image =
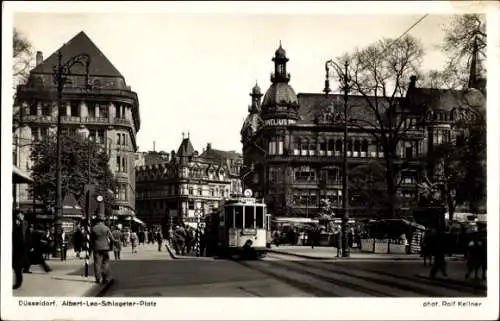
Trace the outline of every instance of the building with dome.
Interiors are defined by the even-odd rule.
[[[242,173],[244,188],[252,188],[256,197],[263,197],[271,213],[278,216],[318,217],[320,210],[321,199],[328,199],[333,206],[340,209],[342,204],[342,162],[343,144],[347,143],[348,170],[363,178],[371,175],[370,170],[377,166],[383,170],[384,152],[369,131],[356,127],[349,127],[347,142],[343,141],[343,124],[339,117],[343,112],[343,95],[311,93],[296,93],[290,84],[290,74],[287,69],[287,55],[281,44],[273,56],[274,70],[270,77],[271,83],[264,95],[257,83],[250,93],[251,103],[240,133],[243,146],[243,166]],[[399,175],[399,194],[401,201],[401,215],[405,214],[404,209],[410,209],[416,206],[418,199],[417,184],[427,172],[431,178],[433,171],[426,162],[427,151],[435,145],[458,140],[461,134],[454,125],[457,117],[469,117],[471,108],[451,99],[449,91],[439,93],[440,99],[425,99],[424,89],[416,88],[416,77],[411,77],[407,97],[401,97],[400,106],[410,112],[407,121],[408,130],[406,137],[400,141],[397,151],[396,160],[402,169]],[[357,199],[356,193],[350,193],[350,214],[356,217],[372,217],[384,215],[385,208],[374,203],[368,204]],[[361,107],[353,109],[354,117],[374,121],[374,115],[368,109],[365,96],[349,95],[348,104]]]
[[[36,66],[31,70],[28,83],[18,86],[13,111],[14,165],[29,174],[31,165],[30,153],[33,140],[42,140],[51,133],[55,135],[57,128],[57,88],[53,78],[53,67],[58,65],[58,50],[62,53],[63,64],[74,56],[85,53],[90,56],[89,74],[88,83],[85,83],[85,69],[81,64],[75,64],[72,68],[62,93],[63,108],[62,123],[62,132],[79,133],[92,140],[98,147],[107,150],[109,157],[109,166],[117,181],[116,201],[117,209],[114,214],[123,219],[135,215],[135,154],[137,150],[136,135],[140,128],[139,102],[137,94],[126,83],[124,76],[120,73],[86,34],[82,30],[44,61],[42,52],[38,51],[36,55]],[[16,195],[20,207],[29,213],[36,212],[37,217],[42,217],[46,208],[28,192],[28,184],[19,184]]]

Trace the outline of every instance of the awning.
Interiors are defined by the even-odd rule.
[[[143,221],[136,217],[133,217],[133,221],[142,225],[146,225],[145,224]],[[130,216],[128,217],[126,217],[125,220],[130,220]]]
[[[18,167],[14,166],[13,167],[13,177],[12,175],[13,182],[14,184],[31,183],[33,182],[33,180],[30,176],[19,169]]]

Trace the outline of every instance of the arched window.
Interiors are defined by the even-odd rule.
[[[353,148],[353,142],[352,140],[348,140],[347,151],[347,155],[349,158],[352,154]]]
[[[301,152],[301,156],[306,156],[308,152],[309,144],[308,140],[305,137],[301,142],[301,146],[300,150]]]
[[[359,140],[355,140],[354,143],[354,148],[353,155],[354,157],[358,157],[360,156],[361,148],[361,142]]]
[[[310,140],[308,146],[309,146],[308,150],[309,148],[309,154],[310,156],[314,156],[316,153],[316,142],[314,140]]]
[[[319,141],[319,155],[322,156],[326,155],[327,148],[327,144],[325,138],[320,138]]]
[[[335,155],[338,156],[342,154],[342,148],[343,148],[342,144],[342,140],[338,139],[336,141],[335,151]]]
[[[361,147],[361,157],[367,157],[368,151],[368,142],[365,138],[362,142]]]
[[[328,142],[328,147],[327,154],[328,156],[332,156],[335,149],[335,141],[332,139],[331,138]]]

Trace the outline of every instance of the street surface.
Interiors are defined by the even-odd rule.
[[[352,260],[315,260],[273,253],[261,260],[230,260],[206,258],[186,258],[172,259],[166,251],[158,252],[154,246],[146,245],[136,255],[128,255],[126,260],[112,262],[112,276],[115,281],[112,287],[106,292],[104,296],[117,297],[141,296],[147,297],[308,297],[481,297],[486,295],[485,290],[467,283],[456,281],[462,279],[465,272],[465,263],[461,261],[447,262],[449,279],[440,277],[435,280],[428,280],[428,270],[420,260],[397,261],[383,260]]]

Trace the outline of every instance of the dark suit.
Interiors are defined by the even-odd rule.
[[[115,259],[120,259],[121,248],[121,244],[122,234],[119,230],[115,230],[112,232],[113,240],[113,248]]]
[[[103,281],[107,281],[109,274],[109,252],[112,246],[113,236],[109,228],[102,222],[98,222],[92,229],[91,235],[91,239],[94,259],[94,271],[97,282]]]
[[[20,287],[23,281],[23,276],[22,272],[28,261],[27,256],[27,250],[25,240],[27,225],[25,221],[19,221],[14,216],[13,220],[12,243],[12,267],[15,272],[15,281],[14,288]]]

